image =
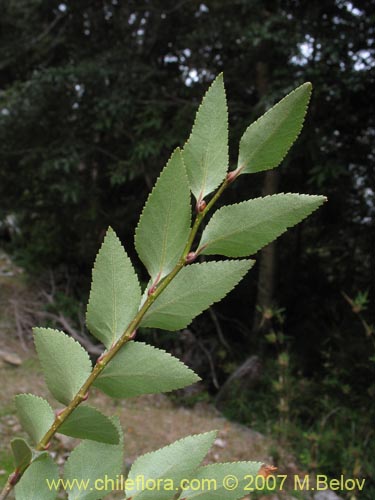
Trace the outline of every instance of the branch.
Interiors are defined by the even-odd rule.
[[[104,369],[128,341],[133,339],[137,329],[143,317],[152,304],[176,276],[183,267],[191,262],[190,256],[193,243],[200,225],[208,212],[227,187],[234,179],[230,172],[207,205],[202,209],[197,211],[195,221],[192,227],[184,250],[178,262],[173,270],[157,285],[153,289],[142,306],[121,337],[110,349],[99,357],[91,373],[80,389],[66,408],[56,416],[54,421],[50,428],[36,446],[36,451],[42,451],[47,449],[51,440],[59,428],[82,402],[87,400],[89,390],[96,379]],[[21,478],[24,473],[31,464],[31,462],[20,469],[18,469],[11,474],[3,490],[0,495],[0,500],[5,500],[15,485]]]
[[[229,345],[224,336],[224,334],[220,323],[217,315],[213,307],[209,307],[208,311],[211,317],[211,319],[214,325],[218,335],[218,337],[222,345],[230,352],[232,352],[232,351]]]
[[[200,339],[196,338],[196,341],[198,345],[207,357],[210,367],[212,380],[215,388],[219,389],[220,386],[217,377],[215,369],[215,366],[211,355],[207,348],[205,347],[203,343]]]
[[[69,321],[65,316],[61,314],[57,315],[52,313],[42,312],[40,315],[51,319],[58,323],[62,326],[63,330],[67,332],[72,337],[85,347],[88,352],[93,355],[100,355],[102,352],[102,348],[98,345],[93,344],[85,335],[81,334],[73,327]]]

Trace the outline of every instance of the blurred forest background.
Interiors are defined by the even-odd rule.
[[[236,163],[238,141],[247,125],[298,84],[311,80],[315,89],[302,135],[278,171],[242,177],[225,195],[226,203],[275,192],[297,192],[327,195],[329,202],[314,215],[256,256],[257,268],[220,305],[199,316],[182,336],[154,330],[151,341],[179,355],[201,375],[205,383],[197,390],[174,396],[180,404],[192,404],[202,399],[214,402],[228,417],[276,437],[292,450],[302,467],[336,476],[341,473],[357,477],[375,477],[374,416],[375,381],[374,292],[374,256],[375,24],[375,2],[370,0],[234,0],[230,1],[160,0],[125,1],[119,0],[2,0],[0,4],[0,246],[21,268],[35,292],[32,301],[17,308],[20,341],[28,343],[31,323],[38,321],[59,326],[89,345],[94,354],[97,349],[82,325],[90,281],[91,267],[108,224],[117,231],[145,283],[147,276],[135,254],[133,236],[138,217],[150,189],[173,149],[187,140],[199,102],[213,78],[224,70],[230,117],[231,169]],[[375,498],[369,478],[366,498]],[[150,340],[150,333],[140,335]]]

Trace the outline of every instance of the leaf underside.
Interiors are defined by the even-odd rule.
[[[181,270],[174,279],[152,305],[146,313],[141,323],[141,327],[154,327],[172,331],[184,328],[189,325],[192,319],[214,303],[220,300],[238,284],[255,262],[249,260],[235,261],[207,262],[189,265]]]
[[[88,354],[79,343],[64,333],[60,331],[47,328],[33,328],[34,338],[36,348],[43,370],[46,382],[49,389],[53,396],[60,402],[67,405],[73,398],[91,373],[92,366]]]
[[[119,444],[119,435],[116,427],[111,420],[111,419],[104,415],[95,408],[86,405],[84,406],[78,406],[62,425],[59,427],[58,432],[69,436],[81,439],[87,439],[104,443],[113,444]]]
[[[139,475],[144,477],[145,483],[149,479],[164,479],[171,481],[175,484],[179,484],[182,479],[188,478],[192,475],[211,447],[216,436],[216,431],[212,431],[207,433],[190,436],[175,442],[170,445],[156,451],[143,455],[136,460],[130,470],[128,478],[134,481],[134,489],[126,489],[126,498],[130,498],[140,500],[169,500],[173,498],[177,490],[169,491],[165,489],[166,485],[161,482],[161,488],[153,490],[142,490],[142,485],[135,480]]]
[[[87,308],[86,321],[89,331],[108,348],[120,338],[137,312],[141,297],[141,291],[137,276],[130,260],[112,228],[109,228],[96,258],[93,270],[92,283],[89,301]]]
[[[29,445],[24,439],[20,438],[14,438],[11,442],[11,447],[14,459],[14,464],[16,468],[20,469],[26,466],[31,462],[32,458],[32,450]]]
[[[255,254],[260,249],[278,237],[288,229],[301,221],[317,209],[327,199],[323,196],[306,195],[287,193],[282,193],[261,198],[257,198],[232,205],[225,206],[215,212],[203,232],[199,247],[203,249],[201,253],[208,255],[218,254],[230,257],[242,257]]]
[[[263,462],[235,462],[233,463],[221,463],[204,466],[199,468],[194,474],[194,489],[188,489],[183,491],[180,496],[180,500],[185,499],[214,500],[222,499],[229,500],[236,500],[241,499],[250,492],[244,489],[250,484],[250,476],[256,477]],[[238,483],[234,489],[225,488],[223,483],[224,477],[232,476],[238,480]],[[196,484],[201,485],[201,488],[197,489]]]
[[[151,276],[151,283],[157,283],[172,271],[182,254],[189,236],[191,220],[190,189],[198,202],[217,188],[225,177],[228,166],[228,115],[223,77],[221,73],[210,86],[197,112],[191,134],[182,152],[177,148],[166,165],[147,200],[136,230],[135,245],[138,254]],[[250,476],[257,476],[262,464],[258,462],[238,462],[198,467],[214,442],[216,431],[189,436],[161,449],[139,457],[131,467],[126,497],[135,500],[171,500],[180,494],[166,486],[170,480],[176,486],[184,479],[215,480],[217,487],[213,489],[189,489],[182,492],[179,499],[215,500],[219,498],[238,500],[246,495]],[[289,194],[272,195],[224,207],[215,212],[203,232],[199,246],[200,253],[208,255],[218,254],[230,257],[244,257],[253,254],[309,215],[325,201],[324,196]],[[76,408],[57,431],[63,434],[85,440],[73,450],[65,465],[64,478],[75,486],[67,492],[70,500],[98,500],[111,491],[110,478],[115,481],[122,472],[123,454],[123,437],[118,418],[109,418],[93,407],[82,405]],[[89,331],[109,349],[123,334],[138,311],[141,300],[141,288],[132,264],[114,231],[109,227],[95,261],[86,319]],[[193,264],[183,268],[146,312],[139,326],[174,330],[185,328],[199,314],[234,288],[254,264],[253,260],[227,260]],[[176,358],[161,350],[141,342],[130,341],[126,344],[93,384],[111,397],[126,398],[143,394],[165,392],[184,387],[199,380],[198,376]],[[240,141],[238,165],[243,173],[252,173],[270,169],[279,165],[300,133],[311,93],[311,83],[306,83],[293,91],[247,128]],[[92,367],[88,354],[78,343],[61,331],[37,327],[34,331],[35,344],[49,390],[59,402],[68,405],[91,373]],[[25,467],[32,461],[15,488],[16,500],[55,500],[58,491],[49,487],[46,479],[58,481],[58,469],[49,455],[44,451],[33,461],[33,451],[24,439],[17,438],[10,442],[16,467]],[[54,421],[54,412],[45,399],[29,394],[20,394],[14,399],[22,426],[35,443],[39,443]],[[104,478],[109,486],[108,490],[78,487],[81,479],[92,484]],[[239,479],[236,489],[224,489],[223,478],[230,475]],[[148,478],[158,482],[158,489],[142,489]],[[145,481],[136,481],[140,475]]]
[[[34,444],[37,444],[44,436],[54,422],[54,413],[48,402],[43,398],[30,394],[20,394],[15,397],[15,403],[20,422],[23,428],[30,436]]]
[[[15,492],[16,500],[55,500],[57,495],[57,489],[48,486],[48,482],[55,481],[55,486],[59,478],[57,466],[49,455],[45,454],[33,462],[27,469],[19,482],[15,487]]]
[[[190,229],[191,218],[190,191],[188,180],[182,158],[181,152],[178,148],[172,155],[168,163],[161,173],[145,205],[135,233],[135,245],[138,255],[150,274],[153,282],[158,281],[168,274],[175,266],[182,253],[187,241]]]
[[[122,473],[123,451],[123,438],[121,429],[118,418],[114,417],[110,420],[115,425],[120,436],[120,443],[115,445],[100,443],[88,440],[84,441],[75,448],[70,455],[66,463],[64,471],[64,479],[72,481],[81,480],[89,481],[90,485],[94,485],[97,479],[102,480],[107,478],[108,489],[98,490],[82,489],[76,483],[71,490],[67,491],[69,500],[97,500],[103,498],[106,494],[111,492],[111,478],[116,485],[116,477]],[[104,488],[104,484],[100,483],[99,486]]]
[[[116,398],[126,398],[145,394],[166,392],[184,387],[196,382],[200,379],[196,374],[176,358],[163,350],[155,348],[144,343],[131,341],[126,344],[111,362],[106,367],[96,380],[94,385],[110,396]]]
[[[228,166],[228,116],[225,92],[222,73],[213,82],[205,95],[197,113],[190,137],[184,147],[183,152],[183,157],[189,179],[191,190],[197,200],[201,200],[215,189],[225,177]]]
[[[302,128],[304,119],[311,94],[312,87],[311,83],[307,82],[294,90],[247,128],[240,141],[239,152],[238,166],[243,168],[242,173],[253,173],[266,170],[271,169],[279,165],[298,136]]]

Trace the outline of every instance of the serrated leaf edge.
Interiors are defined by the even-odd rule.
[[[45,332],[47,332],[47,331],[56,333],[60,334],[70,341],[71,343],[79,346],[89,362],[92,371],[92,363],[88,353],[82,345],[72,337],[67,334],[61,330],[56,329],[47,327],[34,327],[32,329],[34,336],[34,344],[39,358],[39,352],[37,346],[35,342],[35,335],[39,334],[37,330]]]
[[[212,469],[218,466],[227,466],[239,464],[243,465],[248,464],[260,464],[259,469],[260,471],[261,466],[265,463],[261,461],[259,461],[241,460],[243,461],[225,462],[211,463],[199,467],[198,470],[207,469],[209,468]]]
[[[132,269],[136,278],[137,284],[139,288],[141,294],[141,288],[138,275],[135,270],[133,264],[124,247],[120,239],[117,234],[111,226],[108,226],[108,228],[99,249],[96,254],[91,274],[90,289],[89,297],[86,308],[85,323],[88,329],[92,335],[104,345],[106,345],[92,333],[87,323],[88,311],[90,303],[91,305],[92,299],[93,277],[94,270],[96,269],[99,255],[103,248],[107,236],[111,231],[114,236],[118,241],[121,247],[124,252],[126,257],[129,261]],[[113,338],[112,341],[113,344]]]
[[[295,226],[300,223],[309,216],[317,210],[321,205],[327,201],[327,197],[320,195],[312,195],[300,193],[278,193],[261,197],[254,198],[237,203],[223,206],[214,212],[211,218],[208,222],[206,226],[207,228],[213,217],[217,214],[224,209],[228,207],[239,206],[256,200],[272,198],[280,196],[291,195],[303,196],[311,198],[321,198],[322,202],[317,206],[306,216],[302,220],[291,225],[288,225],[285,230],[281,232],[277,238],[271,239],[260,248],[258,249],[256,253],[260,250],[266,246],[271,242],[277,239],[289,229]],[[210,243],[204,243],[201,249],[201,242],[205,231],[203,231],[201,240],[199,244],[197,252],[202,252],[200,253],[205,254],[205,249],[210,247]],[[213,241],[219,241],[224,238],[218,238]],[[235,258],[235,256],[230,256],[226,254],[226,256],[230,257]],[[208,253],[207,255],[215,255],[215,253],[211,254]]]
[[[26,396],[41,400],[46,403],[49,407],[53,415],[54,415],[53,409],[52,408],[48,401],[44,398],[40,396],[30,393],[18,393],[20,394],[16,394],[13,399],[15,400],[21,396]]]
[[[245,130],[240,140],[239,147],[240,152],[242,140],[245,135],[250,129],[253,126],[262,122],[265,117],[274,110],[275,107],[282,103],[292,95],[297,92],[305,86],[309,88],[309,92],[300,126],[295,137],[291,142],[285,153],[277,164],[272,167],[266,167],[259,171],[264,171],[271,170],[278,167],[285,158],[296,141],[300,135],[302,131],[305,121],[310,101],[311,101],[312,91],[313,88],[311,82],[305,82],[293,90],[276,103],[256,120],[249,125]],[[249,166],[242,169],[239,175],[255,173],[259,172],[258,170],[252,171],[246,169],[251,167]],[[241,166],[239,163],[239,159],[238,157],[237,167],[240,168]]]
[[[51,389],[47,380],[46,371],[40,355],[39,349],[35,341],[35,337],[38,333],[38,330],[44,332],[53,332],[61,335],[65,337],[72,345],[74,344],[78,346],[85,355],[88,362],[89,372],[90,374],[93,368],[91,360],[87,352],[81,344],[63,331],[51,328],[39,327],[35,327],[32,329],[34,336],[34,343],[36,351],[37,351],[38,357],[42,366],[43,376],[46,384],[48,388],[51,393],[55,398],[55,399],[59,401],[54,395],[54,393]]]
[[[190,194],[190,184],[181,148],[177,146],[173,151],[168,160],[166,164],[163,168],[155,181],[152,189],[148,195],[146,201],[143,206],[138,222],[136,226],[134,237],[134,246],[140,259],[140,255],[137,248],[137,236],[142,218],[143,218],[145,210],[151,199],[162,175],[165,170],[169,165],[171,160],[176,152],[179,151],[181,160],[183,167],[183,177],[184,175]],[[189,228],[191,228],[192,216],[191,208],[189,211]],[[162,272],[161,268],[156,276],[160,276]],[[141,259],[148,272],[149,271],[146,266],[142,259]],[[152,284],[153,279],[150,283]],[[151,277],[151,273],[149,272],[149,273]]]
[[[111,418],[106,415],[101,411],[95,407],[87,404],[84,404],[79,406],[73,411],[59,428],[57,432],[64,435],[70,436],[70,434],[67,434],[61,430],[62,426],[69,421],[69,417],[74,414],[75,410],[79,409],[80,408],[89,408],[94,411],[98,414],[106,419],[112,426],[115,430],[117,434],[119,439],[117,443],[112,443],[86,438],[75,438],[78,439],[87,440],[97,442],[104,444],[108,444],[119,445],[120,443],[120,435],[116,426],[112,421]]]
[[[226,129],[229,133],[228,109],[227,99],[227,95],[224,83],[223,72],[220,72],[212,82],[206,91],[201,101],[195,114],[193,125],[188,139],[186,141],[182,149],[182,158],[185,158],[183,153],[186,146],[190,141],[195,129],[196,125],[197,117],[203,106],[206,98],[208,94],[212,88],[217,82],[221,78],[223,82],[225,101],[226,115]],[[196,198],[199,202],[202,198],[202,192],[204,189],[205,184],[204,183],[202,188],[201,186],[201,193]],[[212,188],[211,192],[215,190],[219,185],[220,181]],[[227,153],[228,163],[229,165],[229,147]],[[190,180],[188,176],[188,181],[190,186]],[[227,170],[228,172],[228,165]]]
[[[193,317],[191,321],[187,326],[198,316],[212,305],[217,302],[222,300],[234,289],[245,276],[253,266],[255,264],[255,260],[251,259],[229,259],[225,260],[219,261],[214,260],[206,262],[196,263],[183,268],[180,272],[181,273],[184,269],[188,269],[194,266],[205,266],[211,264],[217,263],[238,262],[248,262],[249,266],[242,275],[239,280],[235,282],[235,283],[220,299],[212,301],[208,306],[202,309]],[[153,310],[150,308],[151,313],[155,312],[159,309],[156,308],[157,302],[156,300],[153,305],[155,307]],[[142,324],[142,321],[140,327],[151,328],[158,328]],[[148,319],[147,312],[143,318]],[[167,330],[170,331],[176,331],[174,330]],[[165,303],[163,307],[165,307]],[[178,330],[179,328],[175,329]]]
[[[144,342],[136,341],[129,341],[128,344],[135,343],[145,345],[152,348],[153,350],[161,352],[167,355],[172,359],[178,364],[182,365],[190,373],[194,375],[196,379],[195,381],[191,382],[191,385],[198,382],[202,380],[201,377],[183,362],[179,359],[171,354],[169,352],[151,345]],[[186,385],[180,385],[172,389],[160,392],[166,394],[174,391],[181,388],[186,387]],[[99,376],[98,379],[109,378],[114,378],[109,376],[105,377],[105,369]],[[154,394],[152,393],[143,393],[146,394]],[[97,388],[104,392],[101,388]]]
[[[217,467],[223,467],[221,466],[227,467],[233,465],[244,465],[259,464],[259,468],[258,473],[264,463],[265,462],[257,461],[244,460],[240,461],[230,462],[225,462],[213,463],[197,467],[196,473],[201,472],[199,471],[210,469],[214,469]],[[197,495],[192,495],[186,499],[193,498],[199,495],[202,495],[202,491],[196,490]],[[185,490],[181,495],[178,500],[184,500],[184,494],[190,490]],[[215,490],[225,489],[225,485],[221,485]],[[207,492],[203,492],[203,494],[205,493]]]
[[[170,449],[172,447],[178,443],[180,443],[186,440],[186,439],[193,438],[199,436],[203,436],[212,434],[213,435],[211,448],[213,444],[218,432],[217,430],[212,430],[204,433],[201,433],[189,435],[179,439],[161,448],[145,453],[138,457],[137,458],[133,463],[130,469],[128,477],[130,477],[130,474],[133,468],[137,463],[140,460],[155,454],[162,451]],[[209,450],[207,450],[207,451],[201,460],[205,457]]]
[[[119,435],[119,444],[99,443],[92,440],[86,439],[82,440],[71,452],[64,465],[64,471],[63,476],[65,479],[65,471],[67,465],[78,452],[81,446],[85,443],[93,443],[100,446],[106,446],[121,447],[121,460],[119,464],[122,469],[124,455],[124,451],[123,447],[124,441],[123,431],[122,430],[120,421],[118,417],[116,416],[109,418],[115,426],[118,431]],[[117,421],[119,429],[118,429],[114,421]],[[87,478],[82,478],[85,479]]]
[[[37,399],[44,402],[46,405],[46,409],[48,406],[48,410],[50,410],[52,418],[52,421],[51,426],[54,421],[55,417],[54,411],[48,401],[44,398],[31,393],[19,393],[14,396],[13,400],[14,400],[17,412],[18,414],[18,410],[16,402],[17,398],[24,396],[30,397],[34,399]],[[31,439],[34,440],[33,436],[30,435],[29,432],[24,429]],[[18,416],[21,424],[22,426],[21,420],[19,415]]]
[[[51,455],[45,452],[42,452],[41,454],[34,459],[34,457],[30,464],[30,468],[29,468],[24,472],[29,475],[31,469],[35,463],[39,461],[44,460],[49,462],[48,465],[53,467],[50,467],[54,469],[54,478],[58,479],[59,477],[59,471],[58,466],[53,459]],[[15,493],[16,499],[19,498],[17,494],[17,491],[20,486],[23,476],[24,478],[24,473],[21,478],[21,481],[16,484],[15,487]],[[43,480],[47,481],[48,477]]]

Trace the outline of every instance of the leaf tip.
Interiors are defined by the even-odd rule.
[[[214,81],[223,82],[224,80],[224,73],[222,72],[220,72],[217,76]]]
[[[313,87],[312,83],[310,81],[306,81],[308,82],[303,83],[300,88],[302,88],[306,89],[310,92],[312,91]]]
[[[108,226],[107,230],[105,234],[105,238],[109,236],[113,236],[117,237],[116,233],[112,227],[113,226]]]

